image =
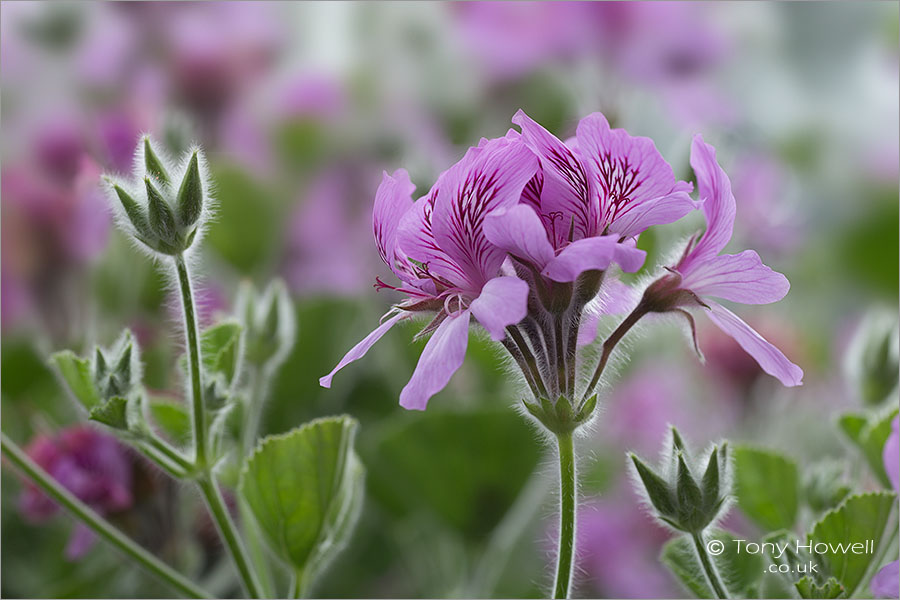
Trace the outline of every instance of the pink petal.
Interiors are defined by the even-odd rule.
[[[452,376],[461,366],[465,356],[468,338],[468,327],[470,319],[470,312],[465,310],[444,320],[429,340],[424,349],[411,379],[403,389],[400,396],[400,405],[411,410],[424,410],[430,398],[446,386]]]
[[[643,263],[646,253],[631,245],[618,243],[618,236],[601,236],[578,240],[570,244],[555,258],[547,265],[542,274],[551,279],[561,282],[573,282],[582,272],[590,270],[606,270],[612,262],[616,262],[627,272],[637,271]]]
[[[793,363],[777,348],[766,340],[758,333],[736,315],[724,307],[713,301],[706,301],[710,308],[707,313],[711,320],[724,332],[730,336],[749,354],[753,357],[764,371],[780,380],[786,386],[795,386],[802,384],[803,370]]]
[[[870,590],[874,598],[896,598],[900,597],[900,561],[893,561],[880,569],[872,579],[870,583]]]
[[[384,171],[382,181],[376,193],[373,215],[374,234],[377,247],[382,258],[395,274],[402,279],[401,273],[407,275],[409,263],[397,244],[397,232],[403,215],[413,207],[412,193],[415,189],[406,170],[398,169],[391,175]]]
[[[541,171],[543,175],[543,186],[540,196],[540,214],[547,218],[553,214],[557,224],[552,241],[556,248],[562,247],[569,239],[569,231],[574,225],[574,240],[592,236],[598,233],[597,228],[599,206],[589,192],[587,177],[584,167],[567,146],[535,121],[519,110],[511,121],[521,127],[523,138],[531,149],[540,159]]]
[[[490,334],[494,341],[501,341],[506,336],[506,327],[520,322],[527,315],[527,302],[529,287],[526,282],[516,277],[505,276],[492,279],[484,286],[480,295],[470,304],[470,310],[475,317]]]
[[[738,254],[716,256],[691,262],[688,269],[680,269],[684,277],[682,287],[689,289],[701,296],[711,296],[745,304],[765,304],[782,300],[789,290],[790,284],[785,276],[763,264],[758,254],[752,250],[747,250]]]
[[[335,374],[346,365],[363,357],[372,346],[394,325],[406,315],[404,313],[400,313],[385,321],[365,338],[357,344],[345,355],[334,369],[328,374],[319,379],[320,385],[325,388],[330,388],[332,380]]]
[[[491,211],[518,204],[525,186],[538,170],[537,159],[521,140],[512,136],[484,141],[476,148],[470,150],[463,159],[441,176],[437,184],[437,191],[432,220],[434,238],[442,251],[465,273],[472,288],[478,289],[497,274],[506,256],[505,252],[488,241],[483,232],[483,221]]]
[[[716,255],[725,247],[732,237],[736,208],[729,178],[717,162],[715,149],[711,145],[704,143],[702,136],[698,134],[693,138],[690,162],[697,178],[700,199],[707,222],[707,229],[697,245],[691,252],[691,257],[696,257]]]
[[[591,193],[599,196],[600,216],[599,229],[631,236],[636,235],[651,225],[672,222],[690,210],[683,183],[677,184],[671,166],[661,157],[651,138],[630,136],[624,129],[611,129],[602,113],[594,113],[581,120],[577,128],[578,156],[587,171]],[[675,199],[665,201],[665,210],[653,211],[648,207],[673,194]]]
[[[467,274],[439,246],[433,233],[433,218],[439,180],[428,194],[415,202],[412,209],[403,215],[397,234],[397,239],[400,250],[410,258],[424,265],[430,275],[445,281],[448,287],[463,287],[467,289],[475,286],[469,283]]]
[[[554,258],[555,252],[547,236],[547,232],[540,218],[531,207],[524,204],[519,204],[511,207],[495,211],[486,217],[484,223],[484,233],[490,242],[514,256],[529,262],[539,271]]]

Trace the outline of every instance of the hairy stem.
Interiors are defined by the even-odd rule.
[[[547,392],[541,371],[534,354],[520,331],[514,326],[507,329],[511,337],[522,355],[525,362],[532,374],[533,379],[539,393],[545,397],[547,396]]]
[[[200,366],[200,355],[198,337],[198,328],[193,299],[193,294],[187,266],[182,255],[177,255],[175,259],[181,293],[191,386],[192,420],[192,426],[195,455],[194,463],[198,468],[205,469],[207,461],[206,429]]]
[[[564,317],[561,313],[554,316],[554,340],[557,372],[558,376],[560,391],[563,397],[569,398],[572,391],[569,387],[568,366],[568,358],[566,352],[566,346],[564,336]]]
[[[576,519],[576,474],[574,450],[574,443],[572,433],[557,434],[559,460],[560,464],[560,516],[558,553],[553,598],[559,599],[569,597],[574,564]]]
[[[727,599],[728,597],[725,586],[721,581],[719,575],[714,566],[707,552],[703,538],[702,532],[691,534],[695,549],[697,553],[707,579],[717,598],[722,599]]]
[[[522,329],[530,342],[539,365],[540,372],[551,378],[551,381],[544,382],[546,387],[552,385],[552,381],[548,347],[545,336],[536,319],[531,316],[527,316],[519,325]],[[554,391],[547,388],[547,392]]]
[[[199,478],[197,482],[222,539],[227,547],[238,570],[243,586],[251,598],[263,598],[260,584],[252,568],[245,549],[219,489],[212,475],[208,473],[204,476]]]
[[[197,482],[221,537],[225,544],[237,569],[245,591],[253,598],[262,598],[261,586],[248,558],[247,553],[239,536],[235,525],[226,507],[208,461],[207,452],[205,413],[202,390],[200,349],[197,322],[190,279],[187,266],[182,255],[177,255],[175,259],[182,299],[183,312],[191,385],[192,419],[192,427],[195,452],[194,469],[200,473]]]
[[[148,552],[116,528],[67,490],[27,456],[16,444],[0,432],[0,444],[3,456],[40,488],[46,494],[69,511],[99,536],[106,540],[150,573],[156,576],[186,597],[195,598],[211,598],[210,594]]]
[[[613,350],[625,335],[647,312],[643,305],[639,304],[620,324],[604,342],[601,357],[592,379],[586,388],[583,396],[582,403],[593,393],[594,389],[597,385]]]
[[[539,392],[532,373],[524,358],[520,349],[508,335],[501,342],[515,361],[523,375],[532,393],[536,399],[540,398]]]

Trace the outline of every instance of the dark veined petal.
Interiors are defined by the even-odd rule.
[[[390,176],[386,171],[376,193],[373,214],[373,225],[375,241],[381,258],[401,280],[408,282],[412,275],[410,263],[398,244],[397,234],[403,215],[413,208],[412,195],[415,189],[405,169],[398,169]]]
[[[683,276],[681,286],[701,296],[711,296],[745,304],[768,304],[782,299],[790,289],[790,284],[785,276],[763,264],[758,254],[752,250],[747,250],[738,254],[715,256],[705,260],[692,262],[687,269],[679,269]]]
[[[410,410],[424,410],[430,398],[446,386],[452,376],[462,365],[466,353],[470,315],[469,310],[465,310],[447,317],[440,325],[427,343],[410,380],[400,393],[400,405]]]
[[[520,322],[527,315],[527,302],[529,291],[529,285],[524,281],[514,276],[502,276],[490,280],[483,288],[480,295],[470,304],[470,310],[475,317],[488,332],[493,340],[500,341],[506,336],[506,327]]]
[[[802,384],[803,372],[801,368],[792,362],[777,348],[736,315],[716,302],[708,301],[709,309],[706,313],[714,323],[724,332],[733,338],[747,353],[751,355],[765,372],[777,378],[786,386],[792,387]]]
[[[677,184],[671,166],[665,161],[650,138],[632,136],[622,129],[611,129],[605,117],[600,113],[593,113],[580,121],[577,129],[578,157],[585,166],[591,191],[599,198],[600,228],[627,238],[637,235],[651,225],[673,222],[694,208],[694,203],[686,193],[687,187],[682,183]]]
[[[495,211],[485,218],[484,231],[489,241],[518,259],[531,263],[537,271],[541,271],[555,257],[555,251],[548,238],[547,232],[540,218],[533,208],[525,204],[520,204]]]
[[[646,256],[644,251],[636,248],[633,244],[626,244],[618,243],[618,236],[598,236],[575,241],[564,248],[560,254],[547,264],[542,274],[551,279],[561,282],[573,282],[582,272],[590,270],[605,270],[614,262],[618,263],[625,271],[632,272],[637,271],[641,267]]]
[[[491,211],[517,204],[525,186],[538,170],[537,159],[521,140],[514,136],[483,141],[479,146],[470,150],[463,159],[442,175],[438,181],[432,221],[434,239],[447,258],[458,266],[465,276],[465,281],[455,282],[459,287],[477,291],[489,280],[496,276],[506,256],[505,252],[488,241],[483,230],[484,219]]]
[[[320,385],[325,388],[330,388],[332,380],[337,372],[350,363],[362,358],[373,345],[393,326],[406,315],[402,312],[385,321],[365,338],[354,346],[341,360],[335,368],[328,374],[319,379]]]
[[[589,193],[588,176],[584,167],[570,148],[527,115],[520,109],[511,121],[522,128],[522,138],[539,158],[543,178],[540,193],[540,214],[551,231],[551,240],[555,248],[560,248],[570,241],[592,236],[597,234],[599,206],[596,198]]]
[[[415,202],[412,208],[402,216],[396,235],[397,245],[400,252],[417,263],[413,268],[419,278],[430,278],[435,284],[439,283],[444,287],[467,287],[467,273],[447,255],[438,244],[433,231],[433,218],[439,180],[428,194]]]

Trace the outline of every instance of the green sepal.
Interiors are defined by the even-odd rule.
[[[149,137],[144,137],[144,159],[146,172],[151,175],[163,184],[170,184],[170,178],[162,162],[152,148]]]
[[[128,400],[120,396],[116,396],[111,398],[103,404],[90,410],[89,419],[103,424],[114,429],[122,431],[128,431],[129,427],[128,418]]]
[[[645,490],[652,504],[663,517],[673,517],[675,514],[676,506],[672,491],[669,487],[666,481],[648,466],[641,461],[634,453],[629,455],[643,484]]]
[[[100,405],[102,400],[95,384],[90,360],[78,357],[70,349],[52,354],[50,362],[54,365],[74,397],[78,400],[81,405],[89,411],[95,407]]]
[[[177,237],[177,228],[173,211],[165,199],[153,184],[149,178],[144,178],[148,199],[148,212],[150,225],[153,231],[160,239],[164,243],[174,248]]]
[[[807,575],[793,584],[801,598],[808,599],[833,599],[840,598],[844,592],[844,588],[834,577],[830,577],[824,584],[820,585]]]
[[[203,209],[203,189],[202,180],[199,169],[199,161],[198,157],[199,151],[195,151],[192,155],[178,192],[176,204],[180,223],[184,227],[189,227],[198,221]]]
[[[135,199],[130,196],[120,185],[113,184],[114,191],[116,193],[128,219],[138,235],[145,240],[153,236],[148,219]]]

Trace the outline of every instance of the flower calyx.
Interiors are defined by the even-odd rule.
[[[590,420],[597,406],[597,395],[594,394],[576,407],[570,399],[561,396],[555,403],[546,398],[542,397],[536,402],[523,401],[524,408],[549,431],[557,435],[563,435],[570,434],[585,423]]]
[[[730,472],[727,453],[727,441],[713,447],[705,461],[702,474],[699,478],[695,475],[700,470],[692,467],[688,451],[676,428],[671,429],[671,447],[660,471],[656,471],[631,452],[629,456],[657,518],[674,529],[689,533],[700,533],[723,515],[726,511],[730,485]]]

